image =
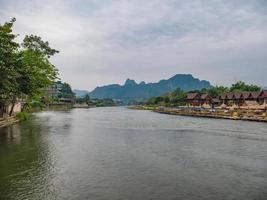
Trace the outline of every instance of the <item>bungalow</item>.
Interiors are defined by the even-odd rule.
[[[258,100],[259,104],[263,105],[261,104],[267,104],[267,90],[262,90],[264,91],[261,91],[258,97]]]
[[[201,104],[201,96],[197,93],[187,93],[186,104],[188,106],[200,106]]]
[[[222,107],[232,106],[239,107],[256,107],[264,104],[267,108],[267,90],[262,90],[264,91],[256,92],[233,92],[227,93],[222,95],[217,98],[213,98],[208,94],[203,94],[201,95],[197,93],[192,93],[192,92],[187,94],[186,103],[187,106],[195,106],[212,107],[220,105]]]
[[[206,106],[210,107],[212,104],[212,97],[208,94],[203,94],[201,95],[197,93],[188,93],[187,95],[186,102],[187,106]]]
[[[267,102],[267,91],[263,90],[264,91],[256,92],[236,92],[228,93],[224,94],[219,97],[221,105],[225,105],[232,106],[232,105],[239,106],[245,106],[254,105],[252,106],[260,105]]]
[[[210,107],[212,104],[212,97],[208,94],[202,94],[200,100],[201,105],[206,107]]]
[[[227,101],[226,103],[227,99],[226,101],[226,94],[222,94],[224,95],[219,96],[219,100],[221,103],[222,104],[226,105]]]
[[[220,99],[216,98],[212,98],[212,108],[216,107],[220,105]]]
[[[227,93],[225,98],[226,102],[225,104],[227,105],[231,105],[234,104],[234,93]]]

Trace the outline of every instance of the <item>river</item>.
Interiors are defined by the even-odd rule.
[[[148,111],[132,110],[121,107],[108,108],[76,109],[68,111],[56,111],[35,113],[30,120],[13,126],[0,129],[0,199],[9,200],[35,200],[44,199],[51,200],[56,199],[81,200],[85,199],[100,200],[156,200],[160,199],[213,200],[262,200],[267,200],[267,123],[186,117],[161,114]]]

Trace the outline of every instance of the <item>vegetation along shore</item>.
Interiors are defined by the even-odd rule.
[[[130,109],[138,109],[151,110],[159,113],[179,115],[185,116],[202,117],[217,118],[239,120],[246,120],[262,122],[267,122],[267,91],[255,85],[249,85],[239,81],[231,86],[230,88],[219,86],[213,87],[209,89],[205,89],[186,92],[178,88],[174,92],[151,98],[143,105],[137,105],[129,106]]]

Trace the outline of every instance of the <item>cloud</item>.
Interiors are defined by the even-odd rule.
[[[26,34],[36,34],[49,41],[52,46],[60,50],[60,54],[51,59],[59,69],[63,80],[71,83],[74,88],[92,89],[98,85],[113,83],[123,83],[126,78],[130,77],[139,81],[143,80],[150,82],[169,77],[177,73],[190,73],[202,79],[209,79],[212,83],[228,85],[234,81],[240,79],[252,83],[267,85],[267,80],[264,76],[267,72],[267,27],[267,4],[262,0],[251,1],[247,0],[235,0],[231,1],[215,0],[204,1],[198,0],[153,0],[149,1],[133,0],[75,0],[44,0],[16,1],[0,0],[0,15],[1,23],[15,16],[17,20],[14,31],[21,34],[21,38]]]

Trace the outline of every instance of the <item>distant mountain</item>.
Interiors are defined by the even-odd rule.
[[[82,90],[74,89],[73,92],[75,93],[76,97],[82,97],[89,93],[90,92],[86,90]]]
[[[156,83],[147,83],[147,84],[143,81],[138,84],[133,80],[127,79],[124,85],[114,84],[100,87],[96,87],[89,95],[93,98],[108,98],[125,100],[134,99],[145,99],[149,98],[153,96],[158,96],[165,93],[174,91],[178,86],[185,91],[195,90],[205,88],[209,88],[213,86],[207,81],[195,78],[190,74],[178,74],[167,80],[162,80]]]

